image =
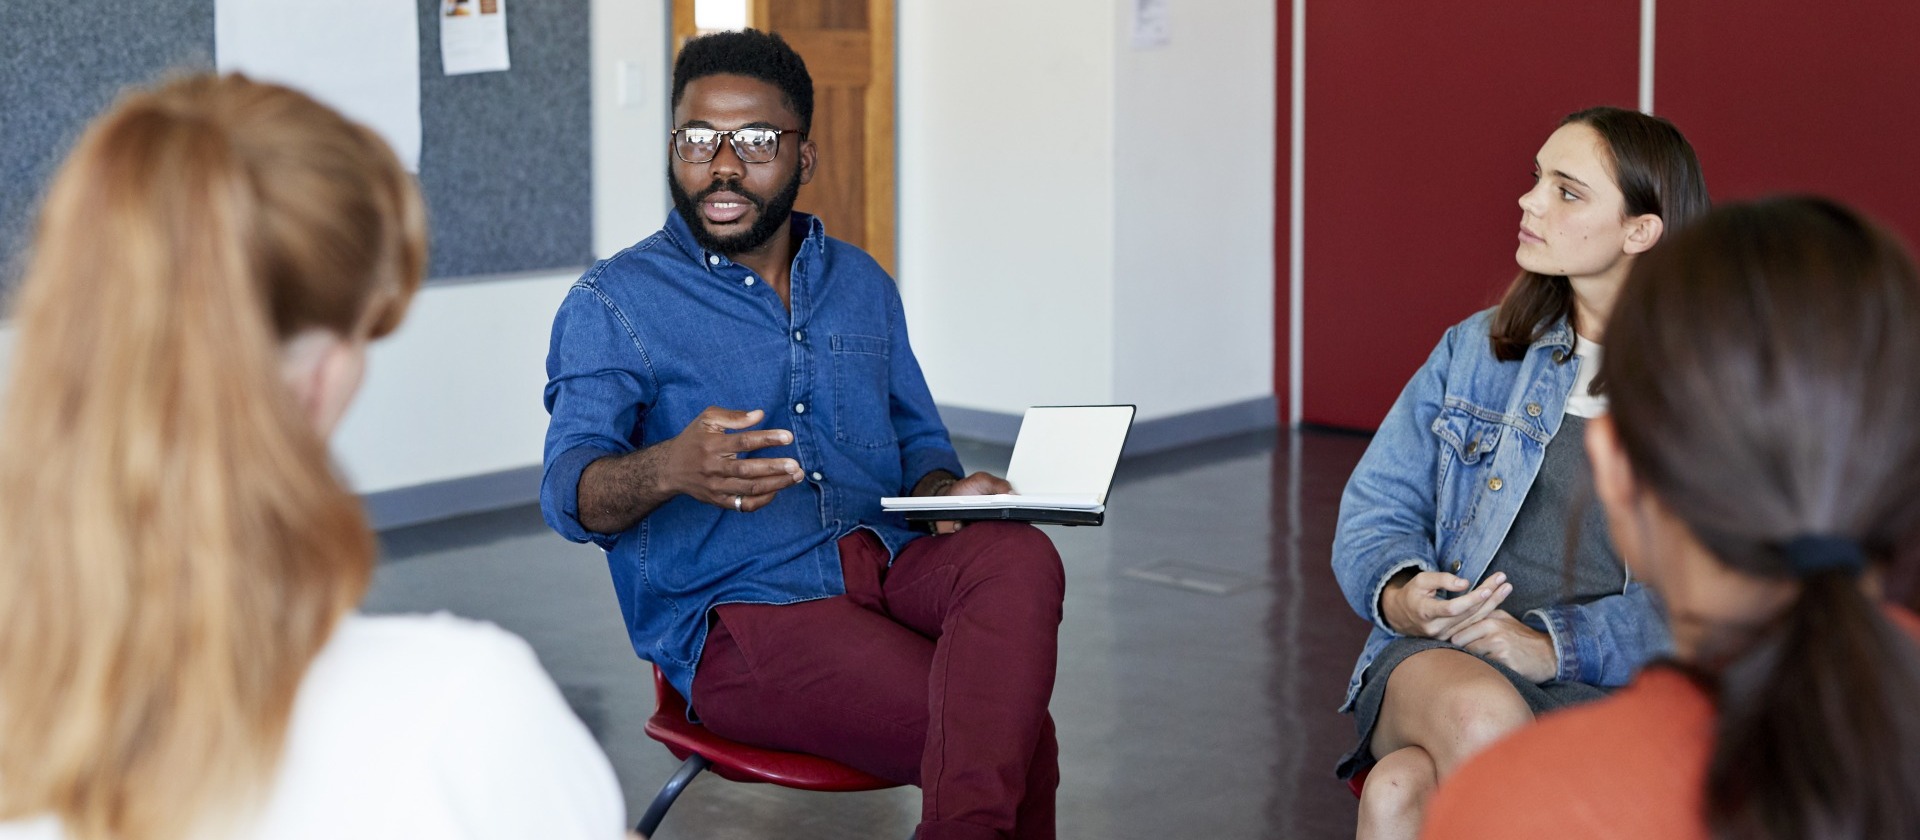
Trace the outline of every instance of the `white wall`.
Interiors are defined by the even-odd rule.
[[[1144,51],[1130,47],[1129,0],[906,2],[898,6],[900,280],[918,355],[941,404],[1013,414],[1037,403],[1131,401],[1150,419],[1224,405],[1272,393],[1274,7],[1256,0],[1172,3],[1172,45]],[[546,420],[540,401],[550,317],[574,275],[563,271],[423,290],[400,333],[375,347],[365,388],[334,441],[336,456],[358,492],[374,492],[537,465]],[[668,207],[664,180],[670,70],[667,0],[593,0],[594,248],[604,257],[658,229]],[[0,327],[0,365],[4,365],[13,330]]]
[[[965,3],[903,2],[898,5],[898,134],[899,278],[918,355],[937,401],[945,405],[1016,414],[1032,403],[1110,402],[1113,382],[1113,154],[1113,44],[1108,0],[979,0]]]
[[[1172,45],[1133,50],[1125,0],[983,1],[965,4],[901,2],[898,9],[900,279],[920,359],[941,404],[1007,413],[1041,402],[1136,401],[1145,419],[1190,412],[1272,393],[1273,7],[1253,0],[1172,3]],[[539,401],[550,316],[574,275],[560,272],[425,290],[400,333],[375,348],[365,389],[336,439],[335,452],[357,491],[374,492],[536,465],[546,420]],[[593,0],[594,250],[603,257],[657,229],[667,208],[664,172],[669,62],[666,0]],[[1209,137],[1195,152],[1183,135],[1191,126]],[[626,62],[629,97],[621,102],[620,62]]]
[[[577,274],[564,273],[430,288],[419,294],[399,332],[371,348],[366,382],[332,442],[336,459],[356,491],[367,493],[539,464],[546,417],[541,400],[548,333],[554,310]]]
[[[1115,2],[1116,84],[1114,399],[1139,405],[1143,420],[1271,396],[1274,392],[1275,53],[1275,4],[1264,0],[1169,2],[1171,43],[1140,50],[1131,47],[1133,2]]]
[[[974,3],[901,3],[898,17],[900,278],[918,355],[941,405],[1014,414],[1035,403],[1123,401],[1139,404],[1142,420],[1170,416],[1266,397],[1273,393],[1274,7],[1258,0],[1170,3],[1172,44],[1143,50],[1132,48],[1131,0],[1059,0],[1043,4],[988,0]]]
[[[430,288],[419,294],[401,331],[372,350],[367,382],[334,441],[335,455],[357,491],[367,493],[538,465],[547,417],[541,403],[548,336],[554,311],[577,272],[561,272]],[[658,228],[668,208],[665,174],[668,79],[667,0],[593,0],[594,248],[604,258]],[[619,62],[627,62],[631,95],[624,105],[620,99]]]
[[[666,160],[671,72],[669,0],[592,0],[592,28],[594,247],[598,257],[608,257],[659,229],[671,205],[666,180]]]

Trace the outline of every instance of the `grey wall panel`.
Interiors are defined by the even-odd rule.
[[[436,0],[421,0],[422,149],[421,182],[429,201],[433,242],[430,277],[459,277],[551,268],[580,268],[592,262],[590,19],[588,0],[521,0],[507,4],[511,71],[448,76],[442,74]]]
[[[5,254],[4,285],[11,288],[19,266],[16,257],[25,244],[44,185],[90,119],[109,105],[123,86],[160,77],[169,68],[211,69],[214,25],[212,0],[153,0],[135,5],[94,0],[0,0],[0,254]]]
[[[521,0],[508,7],[511,71],[450,77],[441,74],[436,0],[416,0],[421,21],[422,151],[420,181],[433,219],[430,276],[452,278],[584,266],[591,261],[591,121],[589,0]],[[151,0],[134,6],[105,0],[0,0],[0,252],[5,254],[3,281],[11,288],[39,197],[49,177],[89,119],[104,109],[124,86],[150,83],[172,69],[204,70],[213,67],[214,0]]]

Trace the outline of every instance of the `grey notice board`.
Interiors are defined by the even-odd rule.
[[[589,0],[524,0],[508,5],[511,70],[449,77],[441,73],[437,0],[416,0],[420,23],[422,146],[419,180],[429,208],[432,238],[430,278],[461,278],[549,269],[576,269],[591,263],[591,116]],[[127,86],[151,83],[173,70],[211,70],[214,59],[214,0],[151,0],[133,5],[105,0],[0,0],[0,243],[6,286],[12,287],[45,183],[85,126]]]

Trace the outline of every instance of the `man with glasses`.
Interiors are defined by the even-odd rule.
[[[822,220],[791,210],[820,153],[808,139],[814,91],[803,61],[777,36],[749,30],[703,36],[687,42],[674,67],[670,181],[675,207],[661,231],[590,269],[570,291],[556,316],[549,356],[543,513],[561,535],[604,547],[634,649],[661,669],[707,727],[737,741],[823,756],[924,789],[919,838],[1053,838],[1057,753],[1049,704],[1064,583],[1058,554],[1037,528],[1017,523],[940,523],[930,536],[880,508],[881,496],[1008,492],[1007,482],[986,472],[964,475],[908,341],[901,300],[891,279],[865,252],[826,235]]]

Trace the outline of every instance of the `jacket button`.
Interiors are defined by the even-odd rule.
[[[1462,566],[1462,561],[1454,561],[1451,565],[1451,572],[1457,573],[1461,570]]]
[[[1564,363],[1567,356],[1566,351],[1561,349],[1557,349],[1552,353],[1552,358],[1555,363]]]
[[[1491,491],[1500,491],[1504,485],[1502,479],[1495,477],[1488,480],[1487,485]]]
[[[1532,417],[1537,417],[1541,415],[1542,411],[1541,406],[1537,403],[1529,403],[1526,407],[1527,414]]]

